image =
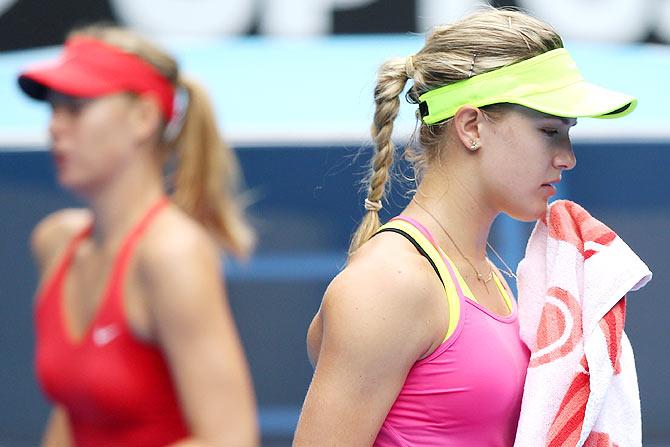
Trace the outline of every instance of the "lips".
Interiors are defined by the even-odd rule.
[[[558,179],[554,179],[542,184],[542,186],[550,186],[555,188],[560,182],[561,180],[561,178],[556,178]]]
[[[56,152],[57,151],[52,151],[52,155],[54,162],[55,165],[60,168],[64,165],[66,160],[66,156],[62,153]]]
[[[540,188],[543,192],[545,195],[546,193],[548,197],[555,195],[557,192],[557,186],[559,182],[560,184],[560,178],[558,179],[550,180],[549,182],[545,183],[542,184]]]

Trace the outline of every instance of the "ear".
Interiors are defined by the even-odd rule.
[[[454,116],[453,120],[453,124],[458,140],[462,145],[465,148],[469,150],[476,150],[480,144],[480,126],[484,118],[484,114],[479,108],[467,105],[465,105],[458,110]]]
[[[136,98],[132,109],[132,113],[130,117],[132,121],[132,126],[135,138],[140,142],[145,142],[154,139],[161,128],[163,119],[158,100],[152,94],[144,94]]]

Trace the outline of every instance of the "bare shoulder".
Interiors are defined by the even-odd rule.
[[[439,281],[427,260],[416,251],[412,245],[401,236],[391,233],[384,233],[373,238],[358,250],[351,258],[347,267],[331,282],[323,299],[328,303],[336,296],[337,301],[350,300],[362,300],[366,303],[373,304],[377,302],[385,306],[399,306],[406,309],[416,306],[422,307],[425,299],[430,299],[434,283]],[[350,298],[340,298],[345,296]]]
[[[436,294],[441,293],[440,282],[427,261],[401,236],[391,233],[385,233],[377,236],[360,248],[352,257],[348,265],[331,283],[326,291],[320,312],[325,332],[335,336],[341,335],[347,338],[353,333],[361,333],[360,339],[366,340],[372,350],[380,348],[379,343],[392,345],[399,341],[417,358],[432,345],[434,330],[433,318],[436,308]]]
[[[207,231],[197,222],[174,205],[170,205],[164,212],[159,214],[146,233],[139,248],[139,254],[142,260],[158,267],[167,267],[177,264],[183,264],[180,262],[181,257],[187,257],[183,261],[212,258],[219,256],[219,247]]]
[[[205,285],[215,288],[221,282],[220,265],[220,250],[215,241],[203,227],[175,206],[171,206],[159,214],[147,231],[138,247],[136,254],[138,273],[152,305],[195,305],[202,295],[195,292]]]
[[[85,209],[63,209],[50,214],[43,218],[34,228],[31,235],[31,250],[36,261],[41,269],[46,268],[65,248],[74,236],[90,224],[92,217],[90,211]]]

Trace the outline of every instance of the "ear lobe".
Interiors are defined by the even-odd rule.
[[[453,123],[457,136],[463,147],[471,151],[477,150],[479,146],[480,136],[479,126],[484,116],[482,112],[479,108],[467,105],[459,109],[454,116]]]

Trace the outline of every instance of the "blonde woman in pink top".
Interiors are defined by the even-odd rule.
[[[586,83],[552,27],[523,13],[487,8],[449,26],[435,28],[418,54],[387,61],[380,70],[374,94],[376,106],[372,131],[375,147],[363,221],[353,238],[348,265],[331,283],[308,332],[308,353],[316,367],[295,436],[295,446],[383,446],[498,447],[513,446],[529,354],[519,337],[516,305],[500,272],[487,257],[487,241],[492,222],[500,212],[526,222],[544,217],[548,201],[563,173],[576,165],[569,134],[578,117],[621,117],[636,106],[636,99]],[[409,152],[418,179],[414,197],[401,215],[381,227],[378,214],[396,152],[390,137],[406,82],[411,81],[407,98],[418,105],[419,126]]]

